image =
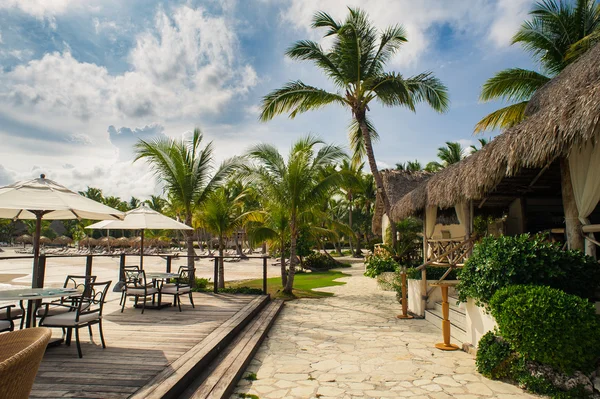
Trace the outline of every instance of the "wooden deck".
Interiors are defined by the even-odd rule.
[[[78,358],[74,337],[71,346],[61,345],[47,350],[37,375],[31,395],[32,398],[62,398],[67,397],[90,398],[128,398],[161,375],[169,374],[175,361],[190,355],[191,349],[196,347],[220,327],[240,318],[240,313],[246,312],[265,297],[239,295],[194,293],[196,309],[192,309],[183,296],[181,313],[174,307],[157,310],[146,309],[143,315],[128,302],[124,313],[120,313],[118,294],[111,293],[104,309],[104,332],[107,348],[101,348],[97,326],[93,327],[93,336],[90,342],[88,329],[80,329],[83,358]],[[54,329],[54,336],[61,336],[60,329]]]

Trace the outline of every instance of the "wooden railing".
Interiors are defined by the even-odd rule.
[[[455,239],[430,239],[427,243],[428,253],[428,261],[424,264],[436,266],[449,266],[460,267],[469,256],[473,246],[473,240]]]

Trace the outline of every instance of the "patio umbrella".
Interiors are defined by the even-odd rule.
[[[33,238],[29,235],[25,234],[20,236],[15,239],[15,242],[20,243],[31,243],[33,242]]]
[[[58,237],[53,240],[53,244],[60,245],[64,245],[71,244],[73,241],[70,237],[66,236],[63,235],[63,236]]]
[[[40,236],[39,241],[40,244],[49,244],[53,241],[51,239],[45,236]]]
[[[42,174],[39,178],[26,181],[17,182],[11,185],[0,187],[0,218],[36,220],[36,228],[33,241],[34,253],[34,265],[32,283],[32,288],[42,288],[44,279],[43,272],[39,267],[39,252],[42,220],[90,219],[94,220],[117,219],[123,219],[124,213],[82,196],[49,179]]]
[[[168,217],[151,209],[144,204],[142,206],[133,210],[126,212],[123,220],[105,220],[86,227],[89,229],[106,229],[141,230],[140,239],[140,268],[143,268],[144,236],[145,229],[170,230],[193,230],[193,228]]]

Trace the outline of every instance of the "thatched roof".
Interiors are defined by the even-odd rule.
[[[402,197],[430,177],[432,173],[421,171],[410,171],[388,170],[384,170],[379,172],[382,176],[385,191],[391,204],[398,202]],[[374,212],[372,222],[372,232],[377,235],[381,234],[382,226],[382,219],[384,212],[384,206],[379,194],[377,194]]]
[[[424,183],[398,201],[392,203],[392,219],[398,220],[420,212],[425,206],[436,205],[441,208],[446,208],[464,200],[476,200],[482,198],[491,191],[506,177],[513,176],[524,168],[544,168],[560,157],[566,156],[572,147],[593,140],[595,144],[600,136],[600,45],[596,45],[577,61],[571,65],[535,93],[526,110],[526,119],[518,125],[505,131],[480,150],[464,160],[437,173]]]

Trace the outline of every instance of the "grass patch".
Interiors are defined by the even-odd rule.
[[[345,282],[335,281],[334,280],[351,275],[337,271],[325,271],[321,272],[300,273],[295,275],[293,295],[287,295],[282,292],[281,279],[280,277],[267,278],[267,291],[274,298],[289,300],[299,298],[320,298],[333,296],[333,293],[312,290],[318,288],[345,284]],[[245,287],[262,289],[262,278],[255,280],[248,280],[228,283],[228,286],[233,288],[238,287]]]
[[[238,398],[257,399],[260,399],[259,396],[253,394],[239,393],[238,396]]]
[[[255,381],[257,380],[257,376],[256,373],[248,373],[244,378],[245,380],[250,381]]]

